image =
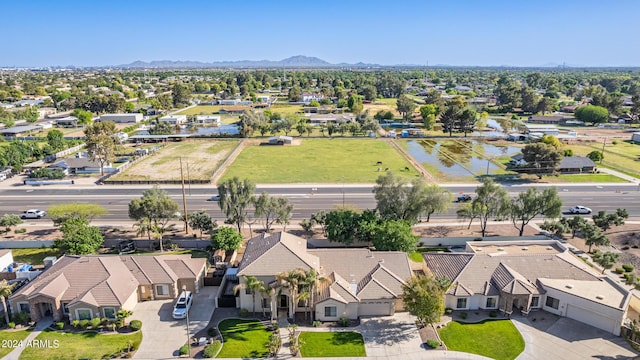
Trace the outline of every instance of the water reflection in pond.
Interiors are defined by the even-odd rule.
[[[492,174],[502,171],[502,167],[488,160],[495,157],[511,156],[520,152],[520,148],[508,146],[497,146],[474,140],[465,140],[449,139],[436,141],[429,139],[407,141],[408,149],[409,154],[421,163],[430,164],[430,168],[436,167],[441,174],[447,177],[465,177],[482,175],[487,173]]]

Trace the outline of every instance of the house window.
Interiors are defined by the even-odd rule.
[[[467,307],[467,298],[458,298],[457,300],[457,304],[456,308],[461,309],[466,309]]]
[[[326,306],[324,309],[324,316],[327,317],[336,317],[337,315],[337,307],[335,306]]]
[[[92,311],[88,309],[77,309],[76,312],[76,316],[78,320],[91,320],[92,318]]]
[[[496,306],[496,298],[491,297],[486,299],[486,308],[495,308]]]
[[[19,310],[20,312],[29,313],[30,313],[30,308],[29,303],[20,303],[18,304]]]
[[[68,305],[69,303],[66,302],[62,302],[61,305],[63,313],[67,315],[69,314],[69,310]]]
[[[169,296],[169,290],[168,285],[156,285],[156,292],[158,296]]]
[[[533,296],[531,300],[531,307],[539,307],[539,297],[537,296]]]
[[[549,296],[547,296],[545,305],[554,309],[558,309],[559,305],[559,300]]]
[[[265,299],[267,298],[263,299],[262,300],[262,308],[270,308],[270,299]]]
[[[103,309],[104,317],[110,319],[115,319],[116,317],[116,312],[115,308],[111,307],[106,307],[104,308]]]

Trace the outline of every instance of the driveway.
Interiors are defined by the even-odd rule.
[[[637,355],[630,347],[622,337],[618,337],[591,326],[564,317],[551,322],[547,325],[541,325],[526,318],[514,318],[512,321],[522,335],[525,341],[525,350],[516,360],[559,359],[567,360],[590,359],[635,359]]]
[[[141,320],[143,324],[142,329],[143,338],[140,348],[136,353],[134,357],[138,359],[174,359],[178,353],[179,348],[187,342],[186,320],[174,320],[171,315],[175,299],[170,300],[164,300],[148,301],[137,304],[129,321],[135,319]],[[219,287],[203,287],[198,294],[194,294],[194,300],[189,313],[189,331],[190,337],[207,326],[214,310],[215,298]]]

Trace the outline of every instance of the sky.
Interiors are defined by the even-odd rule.
[[[139,60],[187,60],[192,61],[279,60],[296,55],[314,56],[332,63],[370,63],[384,65],[523,66],[640,66],[640,1],[636,0],[392,0],[257,1],[185,0],[174,1],[110,0],[32,0],[3,2],[0,30],[5,35],[0,42],[0,67],[81,66],[103,66],[127,64]]]

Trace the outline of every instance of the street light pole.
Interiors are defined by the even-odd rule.
[[[602,153],[601,156],[602,154],[600,161],[601,166],[602,164],[602,163],[604,156],[606,142],[607,138],[605,137],[603,141]]]

